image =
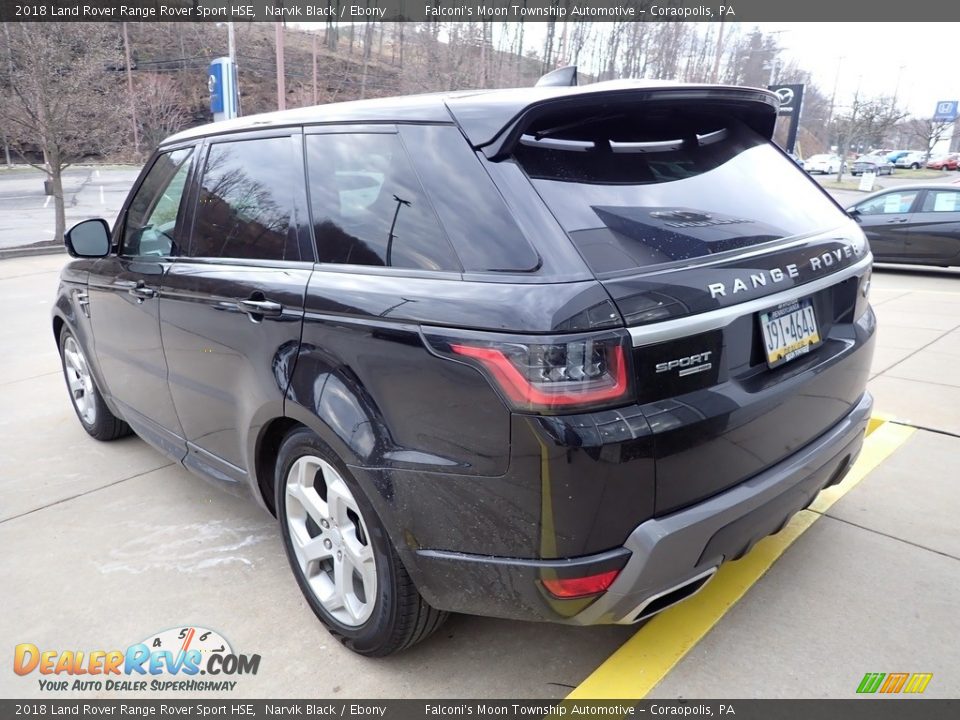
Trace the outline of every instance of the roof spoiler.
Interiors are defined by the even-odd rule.
[[[561,87],[578,86],[577,65],[569,65],[550,72],[539,78],[534,87]]]
[[[499,91],[480,96],[485,102],[479,104],[473,95],[446,100],[447,107],[472,146],[491,160],[500,160],[507,156],[529,126],[546,115],[564,111],[609,111],[619,107],[635,107],[642,103],[658,101],[680,101],[704,106],[708,104],[741,120],[754,131],[769,139],[773,134],[779,103],[777,96],[770,91],[754,88],[705,85],[652,84],[648,81],[616,81],[575,87],[559,87],[521,88]],[[499,102],[491,103],[486,99],[493,97]]]

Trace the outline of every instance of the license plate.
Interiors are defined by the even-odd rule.
[[[781,305],[771,310],[760,313],[760,322],[764,343],[764,349],[769,367],[776,367],[807,353],[821,343],[821,339],[812,302],[809,297]]]

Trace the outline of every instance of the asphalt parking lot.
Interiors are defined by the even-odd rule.
[[[19,165],[13,169],[0,168],[0,250],[53,240],[53,199],[44,192],[43,175],[39,170]],[[139,173],[139,168],[131,166],[76,166],[65,170],[63,181],[67,227],[85,219],[105,216],[112,223],[119,211],[131,186]]]
[[[405,654],[385,660],[365,660],[341,648],[315,620],[290,575],[273,520],[250,503],[228,496],[172,464],[136,437],[104,445],[85,436],[70,406],[50,328],[49,313],[63,254],[0,260],[0,292],[9,310],[0,329],[0,463],[0,608],[0,633],[8,650],[24,641],[49,649],[120,649],[164,629],[192,625],[216,629],[240,652],[261,654],[260,673],[241,679],[232,697],[559,697],[612,695],[666,697],[851,697],[865,672],[933,672],[926,696],[947,697],[960,695],[960,653],[956,596],[960,583],[960,536],[955,527],[960,498],[960,382],[951,371],[960,360],[960,272],[881,268],[875,273],[873,297],[882,326],[870,390],[876,394],[878,412],[924,429],[886,422],[868,440],[887,434],[858,464],[861,481],[830,506],[819,504],[799,515],[798,525],[763,543],[697,597],[642,627],[572,628],[457,616],[435,637]],[[36,675],[21,678],[8,670],[0,673],[0,697],[41,696]]]

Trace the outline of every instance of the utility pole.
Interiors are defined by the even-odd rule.
[[[276,63],[277,85],[277,102],[278,110],[285,110],[285,75],[284,52],[284,31],[282,23],[277,22],[275,27],[276,33]]]
[[[312,101],[313,105],[318,105],[317,79],[317,73],[318,69],[317,62],[317,37],[315,31],[312,35]]]
[[[122,23],[122,33],[124,45],[126,71],[133,129],[134,148],[136,154],[139,154],[139,133],[136,106],[132,76],[131,61],[131,56],[128,38],[127,27],[127,22]]]

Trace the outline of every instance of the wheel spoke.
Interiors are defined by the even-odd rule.
[[[85,384],[83,380],[76,372],[71,370],[71,371],[68,375],[68,384],[70,389],[73,393],[76,399],[78,393],[86,390]]]
[[[357,514],[357,509],[355,501],[349,489],[341,478],[338,475],[334,481],[327,480],[327,502],[331,519],[336,523],[342,526],[347,526],[352,524],[348,514],[348,509]]]
[[[369,545],[362,545],[356,537],[350,538],[345,536],[343,545],[344,559],[349,561],[352,568],[356,570],[360,577],[364,591],[365,603],[373,602],[376,588],[376,572],[374,556],[372,549]]]
[[[347,583],[352,580],[352,576],[342,558],[335,557],[333,561],[333,593],[327,605],[327,610],[334,610],[345,608],[346,600]]]
[[[310,538],[304,529],[303,533],[298,532],[292,534],[295,549],[303,564],[324,560],[333,557],[334,553],[332,549],[325,546],[324,542],[325,538],[321,537]]]
[[[327,510],[326,505],[313,488],[306,488],[299,484],[296,483],[288,485],[287,489],[288,497],[292,498],[299,504],[302,509],[315,523],[320,524],[327,516]]]

